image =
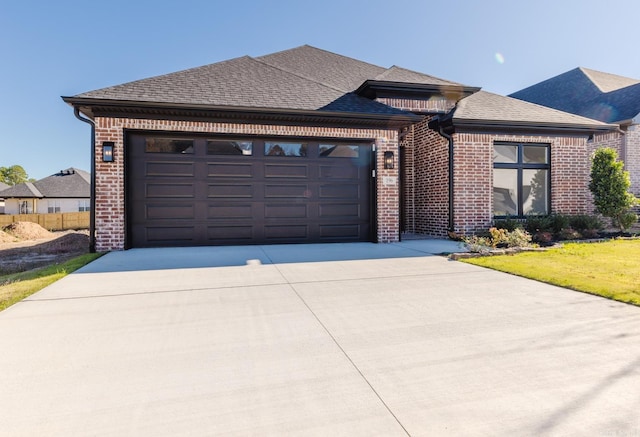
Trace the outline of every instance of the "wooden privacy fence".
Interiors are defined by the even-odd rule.
[[[37,223],[44,228],[50,231],[54,231],[74,229],[84,229],[89,228],[89,212],[74,212],[70,213],[29,214],[5,215],[0,215],[0,228],[12,223],[19,222],[30,222]]]

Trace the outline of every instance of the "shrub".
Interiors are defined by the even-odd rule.
[[[618,227],[623,231],[627,229],[636,221],[638,217],[628,211],[639,201],[628,190],[630,186],[630,179],[629,172],[623,170],[625,164],[618,160],[617,152],[611,148],[600,148],[595,151],[592,158],[591,177],[589,188],[593,195],[596,209],[603,216],[611,218],[612,225]]]
[[[512,231],[493,227],[488,230],[488,236],[477,235],[464,239],[464,241],[470,251],[483,253],[488,251],[490,248],[503,247],[526,247],[530,246],[532,239],[531,235],[525,230],[521,228],[517,228]]]
[[[506,230],[510,232],[514,231],[515,229],[522,228],[523,224],[521,221],[508,217],[504,219],[499,219],[494,221],[494,227],[498,229],[502,229]]]
[[[570,227],[570,218],[568,215],[560,214],[552,214],[549,216],[551,221],[550,226],[550,230],[557,236],[561,235],[562,230]]]
[[[542,232],[544,233],[548,233],[552,231],[552,218],[548,215],[532,215],[526,217],[526,219],[524,227],[529,233],[534,234]]]
[[[584,234],[585,231],[590,230],[600,230],[604,228],[602,221],[596,216],[583,214],[579,215],[569,216],[569,226],[579,232]]]

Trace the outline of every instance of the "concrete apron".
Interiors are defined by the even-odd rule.
[[[640,309],[429,255],[419,241],[388,245],[360,244],[130,250],[111,253],[0,314],[2,431],[8,435],[384,435],[632,435],[640,433]]]

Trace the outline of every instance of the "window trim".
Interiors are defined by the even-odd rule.
[[[513,216],[507,214],[503,215],[494,215],[494,206],[492,203],[492,214],[494,218],[504,218],[509,217],[522,218],[526,217],[523,208],[523,170],[547,170],[546,186],[547,186],[546,206],[547,214],[551,214],[551,195],[552,191],[551,182],[551,143],[545,143],[513,142],[507,141],[494,141],[492,145],[492,153],[493,151],[493,146],[499,145],[510,146],[517,146],[517,163],[493,163],[492,174],[493,176],[493,169],[515,169],[517,173],[517,214]],[[529,146],[542,147],[546,148],[546,163],[524,163],[524,148]],[[492,175],[492,191],[493,189],[493,177]]]

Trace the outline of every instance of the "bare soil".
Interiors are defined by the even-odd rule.
[[[52,232],[48,231],[37,224],[28,222],[17,222],[0,229],[0,275],[21,272],[57,263],[89,252],[89,235],[87,230]]]

